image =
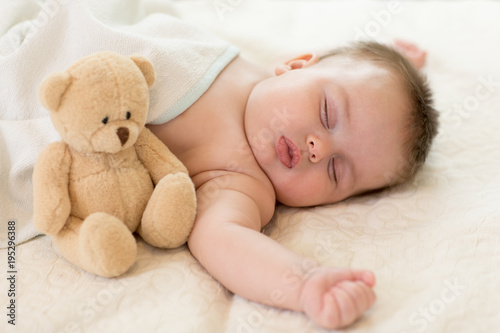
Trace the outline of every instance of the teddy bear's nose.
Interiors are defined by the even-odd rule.
[[[128,128],[123,127],[119,127],[116,132],[118,137],[119,137],[120,141],[122,145],[123,146],[127,141],[129,137],[129,132]]]

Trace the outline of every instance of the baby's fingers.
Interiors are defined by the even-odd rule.
[[[332,329],[348,325],[362,315],[366,310],[372,306],[375,300],[375,295],[372,289],[375,283],[375,276],[370,271],[351,269],[338,269],[321,267],[316,270],[311,272],[310,276],[304,281],[301,297],[301,305],[304,312],[317,324],[323,327]]]
[[[368,309],[372,307],[375,301],[375,294],[372,288],[360,281],[345,281],[337,284],[331,291],[337,293],[337,299],[342,320],[342,325],[347,325],[351,323],[363,314]]]
[[[343,281],[338,283],[325,292],[321,299],[319,306],[308,308],[306,306],[305,312],[319,325],[326,328],[337,328],[346,326],[352,323],[364,313],[368,309],[372,306],[375,300],[375,295],[371,287],[359,280],[357,281]]]
[[[375,277],[373,273],[369,271],[365,270],[358,270],[354,269],[352,270],[353,278],[354,280],[358,280],[363,282],[367,285],[371,287],[375,286]]]

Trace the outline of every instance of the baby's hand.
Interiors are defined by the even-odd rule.
[[[407,41],[396,39],[394,42],[394,48],[411,62],[416,69],[420,69],[424,67],[426,62],[426,55],[427,55],[425,50],[421,49],[416,45]]]
[[[375,294],[372,288],[375,283],[375,276],[369,271],[342,268],[320,267],[313,270],[303,283],[301,293],[301,306],[303,310],[312,321],[318,325],[330,329],[339,328],[351,324],[373,305],[375,300]]]

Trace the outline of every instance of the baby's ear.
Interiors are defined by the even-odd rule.
[[[39,91],[39,99],[42,105],[47,109],[51,111],[57,111],[59,107],[61,99],[68,87],[71,82],[71,77],[68,73],[64,72],[62,73],[55,73],[50,75],[43,80],[40,86]]]
[[[285,62],[276,66],[275,71],[275,75],[278,76],[292,70],[306,68],[315,64],[319,61],[319,56],[314,53],[306,53]]]
[[[154,68],[151,62],[147,59],[141,56],[135,55],[131,56],[130,55],[131,60],[137,65],[143,74],[149,87],[151,87],[153,84],[155,80],[155,73]]]

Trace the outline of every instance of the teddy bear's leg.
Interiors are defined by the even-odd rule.
[[[196,196],[193,184],[189,177],[186,173],[181,172],[173,174],[168,174],[157,184],[145,210],[143,216],[138,232],[145,241],[154,246],[164,248],[174,248],[184,244],[187,240],[194,223],[196,212]]]
[[[98,275],[106,277],[113,277],[121,275],[130,268],[135,261],[137,249],[136,241],[133,235],[123,222],[115,217],[105,213],[95,213],[90,215],[83,221],[75,217],[71,217],[65,226],[53,239],[56,246],[61,253],[67,260],[89,272]]]

